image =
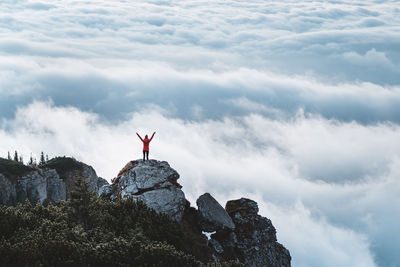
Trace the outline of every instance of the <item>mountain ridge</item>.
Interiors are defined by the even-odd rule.
[[[38,167],[19,164],[23,170],[18,171],[17,165],[8,162],[13,167],[9,170],[4,168],[4,160],[0,162],[0,203],[4,205],[15,205],[27,200],[33,204],[37,203],[46,205],[59,200],[66,201],[76,188],[74,184],[81,178],[87,185],[88,191],[96,193],[100,198],[109,201],[117,201],[131,199],[135,202],[142,202],[149,208],[161,215],[165,215],[178,224],[185,234],[198,242],[200,248],[194,254],[202,254],[202,260],[213,261],[217,263],[230,262],[242,263],[246,266],[290,266],[291,258],[290,253],[284,246],[277,242],[275,229],[270,220],[258,214],[258,204],[252,200],[244,198],[228,201],[224,209],[208,192],[198,198],[197,203],[198,209],[191,206],[178,182],[179,173],[169,166],[168,162],[153,160],[148,161],[136,160],[129,161],[120,171],[110,184],[102,178],[98,177],[94,169],[90,166],[71,158],[59,157],[49,161]],[[209,233],[209,238],[204,234]]]

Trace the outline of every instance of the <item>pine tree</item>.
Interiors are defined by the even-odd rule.
[[[16,150],[14,156],[14,161],[18,162],[18,154]]]
[[[49,161],[49,158],[47,154],[46,155],[46,162]]]
[[[93,199],[93,194],[89,190],[89,185],[82,178],[78,178],[75,182],[75,189],[71,193],[70,198],[70,202],[73,209],[73,216],[77,222],[83,225],[84,229],[88,229],[89,224],[90,210],[91,203]]]
[[[31,153],[30,158],[29,165],[33,165],[33,158]]]
[[[19,156],[19,163],[20,161],[23,165],[23,157],[21,156]]]
[[[45,163],[45,159],[43,151],[41,152],[40,161],[40,165],[46,164]]]
[[[8,150],[8,154],[7,159],[10,160],[11,160],[10,152]]]

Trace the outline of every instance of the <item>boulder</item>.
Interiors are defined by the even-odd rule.
[[[219,255],[226,260],[237,260],[243,263],[247,266],[260,266],[283,267],[290,266],[291,258],[289,251],[284,246],[277,242],[276,235],[276,231],[270,220],[257,214],[258,212],[258,206],[255,201],[244,198],[236,200],[228,201],[226,205],[226,210],[235,225],[234,231],[220,230],[215,233],[211,237],[217,241],[211,243]]]
[[[205,193],[197,199],[196,203],[201,217],[199,220],[200,227],[202,231],[208,232],[212,232],[226,228],[233,230],[235,226],[231,218],[226,211],[209,193]]]
[[[124,168],[119,173],[117,177],[113,179],[112,185],[102,187],[99,192],[99,196],[114,200],[120,198],[130,198],[143,201],[148,207],[153,209],[157,212],[166,214],[176,221],[181,221],[185,208],[186,201],[185,196],[178,182],[179,174],[164,161],[151,160],[147,161],[137,160],[128,162]]]

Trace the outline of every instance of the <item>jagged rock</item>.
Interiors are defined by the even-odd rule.
[[[222,248],[222,252],[218,252],[223,259],[230,260],[238,260],[248,266],[260,266],[283,267],[290,266],[291,257],[289,251],[276,241],[276,231],[270,220],[257,214],[258,212],[258,207],[256,202],[246,198],[242,198],[237,200],[228,201],[226,205],[226,210],[231,217],[235,225],[235,231],[223,230],[218,231],[210,237],[218,241],[211,244],[219,244]],[[221,251],[220,247],[218,250]]]
[[[103,186],[99,192],[100,196],[108,198],[112,200],[119,198],[126,198],[130,197],[136,200],[141,200],[149,207],[153,209],[157,212],[166,214],[176,221],[181,221],[185,209],[186,199],[181,187],[177,182],[179,175],[175,170],[171,168],[167,162],[163,161],[151,160],[143,162],[142,160],[136,160],[128,163],[119,173],[117,177],[113,179],[112,185],[108,186]]]
[[[225,210],[209,193],[205,193],[197,199],[196,203],[199,211],[201,215],[199,222],[201,229],[206,232],[212,232],[226,228],[234,230],[235,226],[231,218]]]
[[[257,215],[259,210],[258,208],[258,204],[254,201],[249,199],[243,198],[242,198],[238,200],[227,201],[225,209],[230,216],[236,216],[235,219],[237,220],[241,220],[250,216],[255,216]]]

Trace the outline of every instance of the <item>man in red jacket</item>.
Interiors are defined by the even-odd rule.
[[[143,161],[145,161],[145,155],[148,161],[149,160],[148,155],[149,157],[149,145],[154,136],[156,132],[154,132],[149,140],[148,135],[145,135],[145,137],[143,140],[142,137],[137,133],[136,133],[140,139],[143,143]]]

